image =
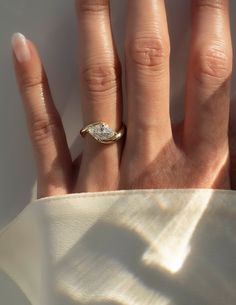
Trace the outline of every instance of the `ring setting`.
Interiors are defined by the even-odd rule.
[[[105,144],[111,144],[116,142],[122,138],[125,132],[125,125],[123,124],[121,128],[118,132],[114,131],[108,124],[102,121],[99,121],[88,125],[80,130],[80,134],[84,137],[86,134],[90,134],[94,139],[100,143]]]

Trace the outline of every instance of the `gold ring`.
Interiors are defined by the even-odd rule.
[[[87,133],[91,135],[94,139],[100,143],[105,144],[112,144],[121,139],[125,133],[126,128],[124,124],[123,123],[121,129],[117,132],[112,129],[107,123],[100,121],[96,122],[88,125],[80,130],[81,137],[82,135],[84,138]]]

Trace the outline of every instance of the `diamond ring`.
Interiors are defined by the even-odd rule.
[[[88,125],[80,130],[80,134],[84,137],[88,132],[97,142],[104,144],[110,144],[114,143],[120,139],[121,139],[125,132],[125,125],[123,124],[120,130],[117,132],[110,128],[108,124],[104,122],[100,121]]]

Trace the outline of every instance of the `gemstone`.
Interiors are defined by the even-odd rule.
[[[108,140],[114,137],[115,133],[107,124],[103,123],[97,123],[96,125],[89,127],[89,129],[88,130],[91,135],[97,139],[102,140]]]

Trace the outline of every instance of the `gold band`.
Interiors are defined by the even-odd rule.
[[[122,138],[125,133],[126,128],[124,124],[123,123],[121,129],[117,132],[110,128],[108,124],[102,121],[99,121],[88,125],[80,130],[81,137],[82,135],[84,138],[87,133],[91,135],[94,139],[100,143],[105,144],[112,144],[116,142]]]

